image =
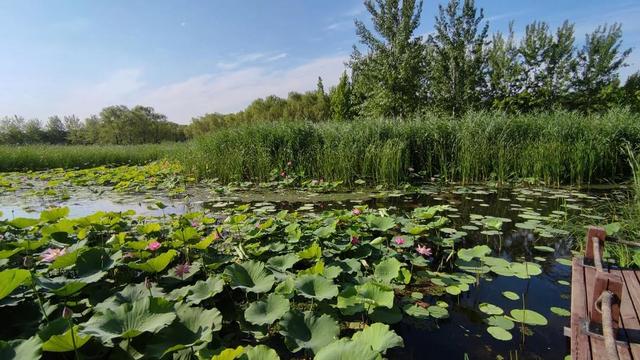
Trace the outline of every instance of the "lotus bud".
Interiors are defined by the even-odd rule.
[[[147,289],[151,289],[152,285],[151,281],[147,276],[146,278],[145,276],[144,285]]]
[[[67,320],[71,318],[73,314],[73,311],[69,308],[65,306],[63,309],[62,313],[62,317]]]

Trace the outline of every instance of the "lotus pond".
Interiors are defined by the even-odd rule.
[[[341,191],[340,183],[304,182],[281,179],[262,184],[236,184],[196,183],[166,163],[144,167],[100,168],[84,170],[0,174],[0,317],[0,359],[354,359],[421,359],[425,358],[482,359],[563,359],[570,350],[562,328],[568,325],[570,298],[570,260],[573,251],[580,251],[583,228],[570,225],[578,223],[607,224],[610,233],[617,227],[598,215],[596,207],[626,198],[627,190],[585,191],[536,187],[459,186],[444,184],[422,184],[392,190],[369,187],[363,182],[350,192]]]

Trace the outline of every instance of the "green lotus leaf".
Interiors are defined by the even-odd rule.
[[[4,298],[10,294],[17,288],[22,285],[29,282],[31,278],[31,274],[28,270],[20,269],[7,269],[9,270],[0,271],[0,299]]]
[[[0,259],[7,259],[16,254],[24,250],[21,248],[16,248],[12,250],[0,250]]]
[[[240,346],[236,347],[238,348],[229,348],[225,349],[218,354],[213,356],[210,360],[230,360],[239,359],[244,353],[244,347]]]
[[[291,351],[296,352],[305,349],[310,349],[317,354],[319,350],[336,339],[340,331],[338,323],[329,315],[323,315],[317,318],[310,310],[303,313],[296,310],[292,310],[285,314],[280,323],[281,328],[280,332],[285,338],[285,342],[287,346]]]
[[[463,260],[468,262],[475,258],[481,258],[491,253],[491,249],[486,245],[478,245],[474,247],[467,249],[460,249],[457,253],[459,258]]]
[[[503,219],[493,217],[483,218],[482,222],[486,228],[499,231],[502,227],[503,223]]]
[[[487,273],[492,270],[490,267],[475,259],[468,261],[464,261],[461,259],[456,259],[455,264],[460,270],[471,273],[476,274],[483,274]]]
[[[479,310],[484,313],[490,315],[500,315],[504,313],[503,309],[495,305],[488,303],[483,303],[479,304]]]
[[[430,316],[437,319],[441,319],[448,318],[449,314],[448,310],[444,307],[434,305],[427,307],[427,310]]]
[[[504,341],[508,341],[512,340],[512,334],[508,331],[500,327],[492,326],[491,326],[487,328],[487,332],[493,337],[498,340]]]
[[[317,244],[319,243],[314,242],[314,243],[304,250],[299,252],[297,255],[302,259],[317,259],[321,258],[322,254],[322,252],[321,247]]]
[[[388,349],[396,347],[403,347],[404,345],[403,339],[392,330],[390,330],[389,325],[379,323],[375,323],[366,327],[361,331],[357,332],[352,336],[352,340],[371,347],[375,351],[379,353],[385,354]]]
[[[178,254],[176,250],[171,249],[164,253],[150,259],[142,263],[129,263],[127,264],[130,268],[150,273],[157,273],[162,271],[170,264],[174,257]]]
[[[332,222],[332,223],[326,226],[321,227],[317,229],[312,233],[319,238],[327,238],[334,234],[336,231],[336,222]]]
[[[211,276],[205,281],[199,280],[193,285],[189,287],[189,294],[186,299],[191,303],[197,305],[203,301],[212,297],[222,292],[224,285],[224,281],[220,278],[215,276]]]
[[[7,342],[0,339],[0,359],[7,360],[40,360],[42,351],[41,346],[42,343],[38,336],[34,336],[26,340],[15,340]]]
[[[529,325],[547,325],[548,321],[544,316],[532,310],[513,309],[510,313],[511,317],[516,320],[515,321]]]
[[[402,312],[397,305],[394,305],[393,308],[389,309],[385,307],[377,307],[370,311],[368,315],[372,321],[379,322],[387,324],[395,324],[400,322],[403,318]]]
[[[510,291],[505,291],[501,294],[506,298],[510,300],[519,300],[520,298],[520,297],[517,293]]]
[[[261,345],[245,347],[244,354],[239,358],[242,360],[279,360],[280,358],[275,350],[268,347],[260,344]]]
[[[124,303],[118,307],[101,309],[96,313],[83,325],[82,334],[94,336],[107,343],[111,343],[112,339],[119,337],[127,339],[136,337],[146,332],[156,333],[170,324],[176,317],[173,304],[166,300],[159,298],[147,296],[132,303]]]
[[[555,307],[551,307],[550,310],[555,314],[560,316],[567,317],[571,316],[571,312],[563,308]]]
[[[607,236],[613,236],[617,234],[621,229],[621,224],[618,222],[613,222],[615,223],[610,223],[606,225],[604,225],[604,228]]]
[[[425,308],[414,304],[408,304],[403,307],[403,311],[408,315],[418,319],[428,319],[430,315],[429,311]]]
[[[251,303],[244,313],[246,321],[256,325],[262,325],[271,324],[282,317],[286,313],[290,310],[289,300],[282,295],[274,294],[270,294],[266,300]]]
[[[249,292],[258,293],[263,293],[268,291],[272,288],[276,278],[266,270],[264,263],[251,260],[240,264],[234,264],[227,266],[224,272],[230,279],[230,284],[232,288],[239,288]]]
[[[295,288],[295,282],[291,276],[287,277],[283,280],[275,287],[274,292],[274,293],[279,294],[285,296],[289,298],[293,297],[294,292]]]
[[[44,278],[38,278],[37,281],[38,285],[49,291],[50,291],[59,296],[65,297],[73,295],[82,290],[89,283],[82,281],[76,280],[72,280],[64,278],[59,277],[50,279]]]
[[[78,349],[85,345],[91,338],[91,336],[83,336],[78,333],[79,326],[75,325],[72,329],[68,329],[63,333],[59,335],[52,335],[49,339],[44,342],[42,346],[42,350],[50,352],[65,352],[74,351],[74,349]]]
[[[19,218],[15,218],[8,222],[9,225],[13,227],[18,229],[22,229],[30,227],[35,225],[39,223],[38,219],[29,218],[25,218],[17,217]]]
[[[344,338],[343,338],[329,344],[321,349],[314,358],[314,360],[350,360],[354,359],[363,360],[376,360],[381,359],[380,355],[369,346],[365,344]]]
[[[400,269],[403,264],[394,257],[390,257],[383,260],[376,265],[374,273],[374,277],[379,280],[386,283],[390,283],[394,279],[398,277]]]
[[[515,325],[513,321],[507,317],[503,315],[495,315],[488,318],[487,319],[487,323],[491,326],[499,327],[505,329],[505,330],[509,330],[513,329]]]
[[[459,295],[462,291],[461,288],[455,285],[450,285],[445,288],[445,291],[450,294],[455,296]]]
[[[52,223],[67,216],[69,216],[68,215],[70,211],[68,207],[60,207],[58,208],[54,208],[42,211],[40,214],[40,220],[44,222],[48,222]]]
[[[548,252],[551,253],[555,252],[555,249],[551,247],[547,246],[534,246],[534,249],[538,251],[544,252]]]
[[[155,358],[161,358],[170,353],[187,349],[197,350],[202,347],[206,346],[212,339],[212,333],[218,331],[222,328],[222,314],[215,308],[209,310],[199,307],[193,307],[186,303],[182,303],[176,307],[177,321],[175,321],[152,337],[151,341],[145,349],[145,354]]]
[[[330,299],[338,295],[338,286],[336,285],[330,280],[320,275],[302,275],[296,279],[295,286],[300,294],[305,297],[320,300]]]
[[[572,266],[572,260],[570,259],[561,258],[557,258],[556,261],[558,263],[562,265],[571,266]]]
[[[358,301],[362,302],[369,311],[376,307],[386,307],[390,309],[393,307],[394,299],[394,294],[393,290],[382,285],[371,282],[367,282],[366,284],[354,286],[358,297]]]
[[[371,229],[381,231],[386,231],[396,226],[396,222],[393,218],[385,216],[385,217],[378,216],[372,215],[368,215],[366,218],[367,223]]]
[[[296,264],[300,259],[296,254],[290,253],[289,254],[272,257],[267,261],[267,265],[272,269],[281,272],[285,272]]]

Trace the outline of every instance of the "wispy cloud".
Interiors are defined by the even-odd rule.
[[[522,11],[509,12],[486,17],[485,20],[489,22],[495,22],[500,21],[505,19],[509,19],[510,20],[515,18],[521,15],[526,13],[526,10],[520,10]]]
[[[154,107],[157,111],[166,114],[171,121],[189,123],[192,118],[206,113],[219,112],[223,113],[239,111],[257,98],[273,95],[285,97],[291,91],[306,91],[315,88],[318,75],[322,77],[327,87],[335,85],[344,68],[344,63],[347,59],[347,55],[339,55],[317,58],[288,69],[274,69],[264,64],[270,57],[247,54],[246,58],[263,60],[263,65],[258,65],[218,72],[197,75],[184,80],[159,86],[149,86],[143,79],[144,72],[140,69],[121,69],[110,74],[105,79],[94,84],[87,84],[69,91],[58,104],[47,109],[48,114],[75,114],[83,118],[99,112],[105,106],[120,104],[131,106],[140,104]],[[270,56],[274,61],[285,56],[285,52]]]
[[[226,70],[231,70],[239,68],[239,67],[259,63],[270,62],[285,58],[287,55],[287,53],[268,53],[256,52],[254,53],[250,53],[239,55],[234,58],[230,60],[223,61],[219,61],[216,65],[221,69]]]

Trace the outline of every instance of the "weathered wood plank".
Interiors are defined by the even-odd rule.
[[[589,339],[582,329],[583,320],[587,314],[587,298],[585,288],[584,268],[582,265],[582,258],[576,257],[573,259],[572,270],[571,299],[571,317],[570,321],[571,331],[571,354],[573,360],[591,360],[591,355]]]
[[[588,305],[587,310],[588,314],[588,318],[591,318],[591,313],[592,309],[591,305],[599,295],[594,293],[595,287],[596,269],[592,267],[584,267],[584,273]],[[591,355],[593,359],[606,359],[606,354],[604,341],[601,337],[593,336],[588,336],[591,348]],[[622,344],[617,347],[618,355],[620,360],[633,360],[628,344]]]
[[[631,340],[631,350],[633,358],[637,360],[640,360],[640,343],[634,342],[640,340],[640,317],[639,313],[640,301],[640,284],[638,280],[637,273],[634,271],[624,270],[626,271],[619,271],[625,282],[624,295],[625,299],[622,300],[621,313],[622,319],[625,321],[623,325],[628,338]]]

